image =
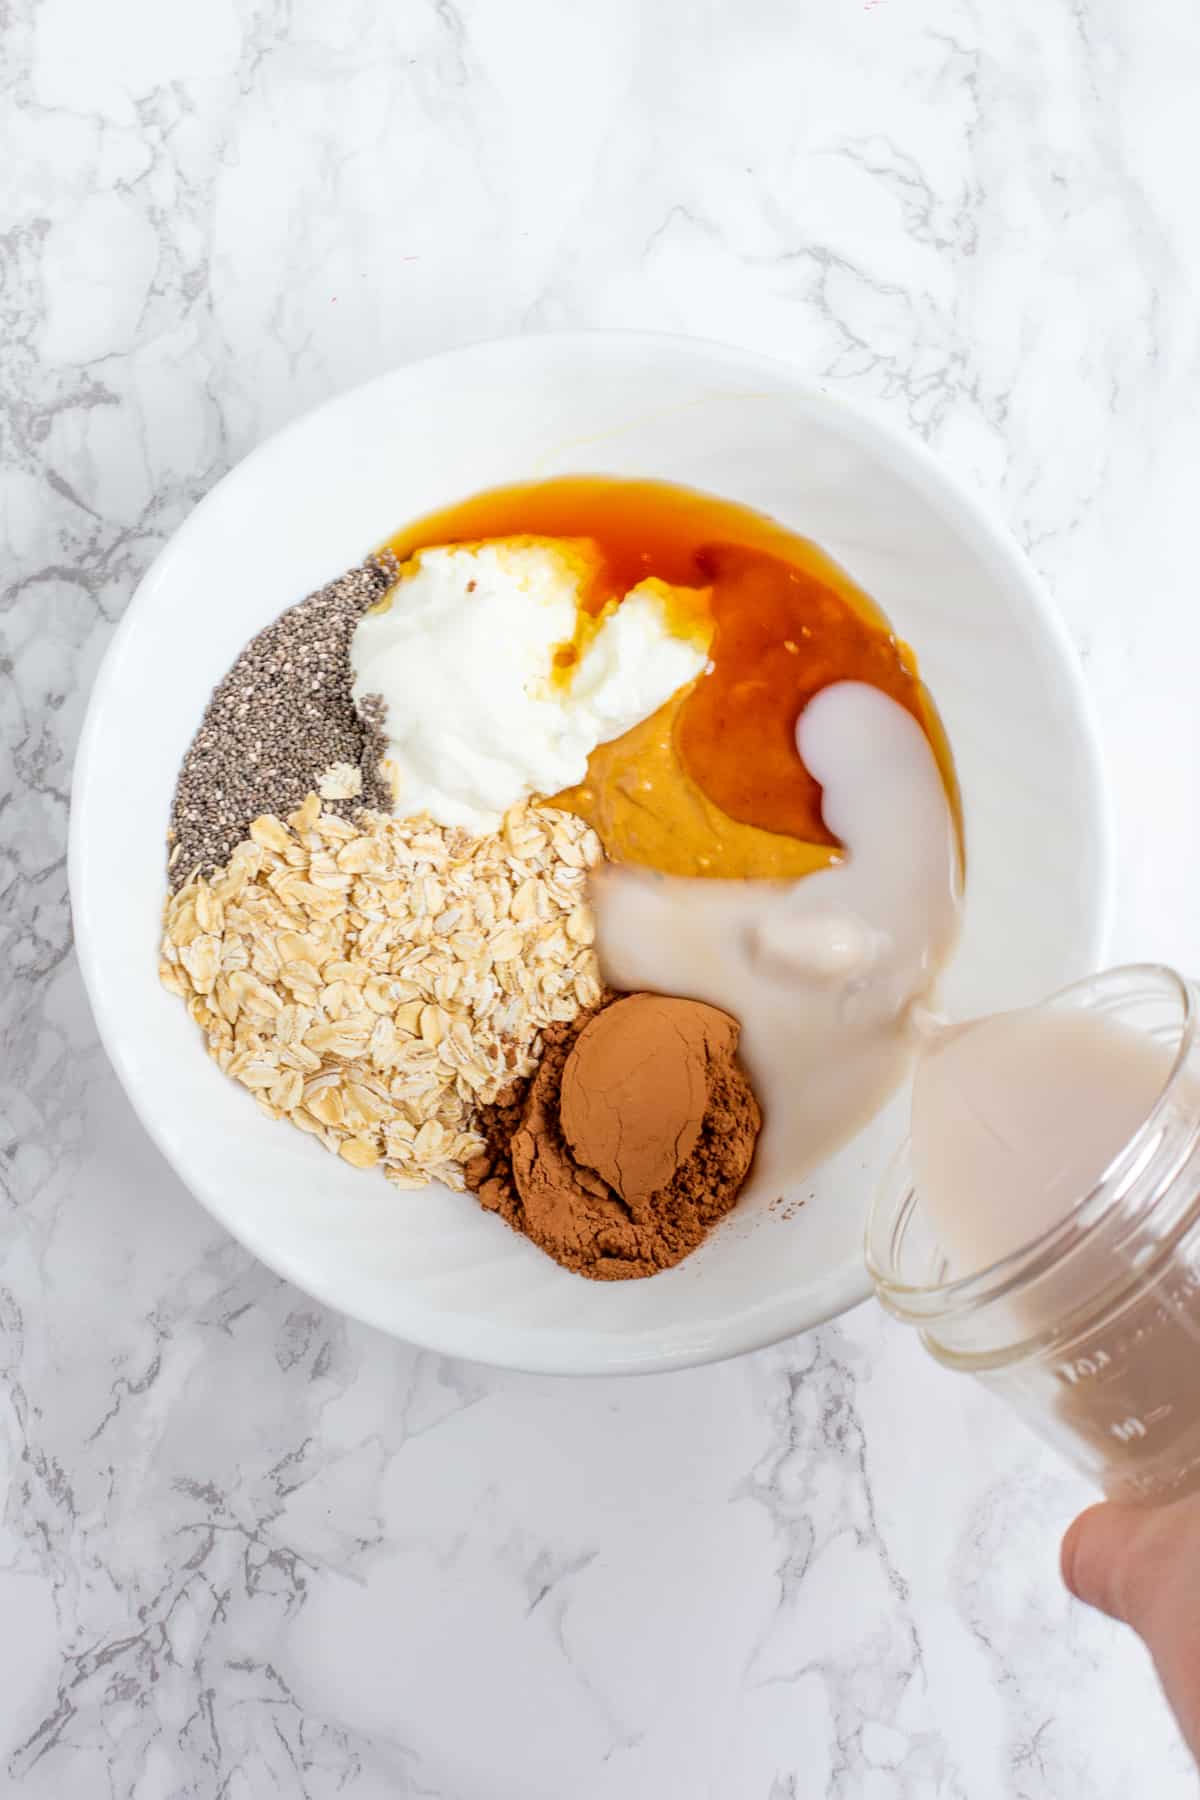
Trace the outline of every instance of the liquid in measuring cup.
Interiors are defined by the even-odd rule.
[[[1052,1391],[1029,1398],[1047,1403],[1047,1433],[1115,1499],[1166,1500],[1200,1489],[1200,1263],[1195,1266],[1174,1266],[1164,1273],[1161,1284],[1137,1295],[1109,1320],[1082,1333],[1048,1365]],[[1032,1368],[1025,1379],[1039,1380]]]
[[[910,1197],[937,1247],[941,1293],[980,1291],[969,1309],[958,1300],[939,1318],[934,1287],[923,1310],[879,1286],[886,1304],[924,1326],[926,1344],[946,1364],[966,1369],[1007,1399],[1114,1497],[1160,1500],[1200,1487],[1200,1072],[1193,1045],[1195,991],[1168,971],[1118,971],[1082,986],[1079,1005],[1056,1003],[930,1033],[918,1058],[913,1090]],[[1159,1008],[1124,1003],[1139,984],[1162,989]]]
[[[1103,1015],[1032,1007],[927,1034],[914,1070],[911,1127],[913,1173],[922,1204],[954,1278],[974,1274],[1018,1250],[1065,1216],[1093,1188],[1146,1119],[1171,1075],[1172,1049]]]

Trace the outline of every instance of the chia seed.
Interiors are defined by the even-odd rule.
[[[350,640],[362,613],[384,595],[394,579],[394,566],[381,558],[356,567],[292,607],[251,641],[213,692],[179,773],[171,814],[169,884],[175,890],[199,867],[204,874],[224,865],[254,818],[264,813],[283,815],[296,809],[333,763],[349,764],[362,772],[362,792],[351,799],[323,801],[325,808],[349,819],[365,810],[391,811],[392,794],[379,766],[385,740],[381,697],[367,696],[361,718],[351,697]]]

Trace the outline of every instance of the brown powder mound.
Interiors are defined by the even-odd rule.
[[[568,1024],[546,1030],[543,1057],[534,1077],[515,1084],[483,1112],[481,1125],[488,1147],[465,1171],[481,1202],[566,1267],[595,1280],[647,1277],[682,1260],[733,1205],[749,1168],[761,1123],[757,1100],[735,1056],[739,1030],[735,1019],[701,1003],[652,995],[613,998]]]
[[[667,1186],[695,1149],[709,1102],[710,1070],[733,1060],[739,1034],[736,1020],[708,1005],[644,992],[617,1000],[586,1022],[564,1066],[559,1105],[561,1129],[576,1163],[597,1171],[640,1219],[651,1196]]]

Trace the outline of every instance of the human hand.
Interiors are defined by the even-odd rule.
[[[1062,1543],[1062,1571],[1067,1587],[1079,1599],[1132,1627],[1150,1650],[1162,1685],[1194,1756],[1200,1761],[1200,1492],[1154,1510],[1108,1502],[1089,1509],[1073,1522]]]

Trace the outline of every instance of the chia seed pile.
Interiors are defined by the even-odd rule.
[[[394,565],[370,559],[287,610],[246,647],[213,693],[180,770],[171,813],[169,884],[175,890],[198,868],[205,874],[224,865],[254,818],[264,813],[284,815],[298,807],[333,764],[348,765],[361,772],[362,790],[351,798],[325,799],[325,807],[349,819],[363,810],[391,811],[392,794],[379,766],[383,746],[382,701],[368,696],[360,718],[351,697],[350,640],[362,613],[384,595],[394,579]]]

